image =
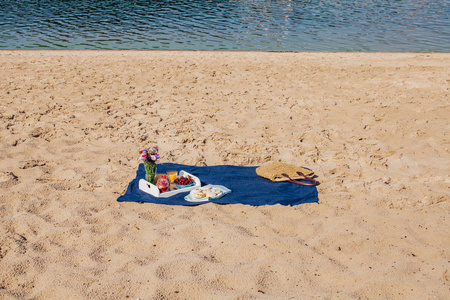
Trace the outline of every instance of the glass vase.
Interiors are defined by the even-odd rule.
[[[156,175],[157,167],[155,162],[144,161],[144,165],[146,172],[145,179],[149,182],[153,184],[156,184],[155,175]]]

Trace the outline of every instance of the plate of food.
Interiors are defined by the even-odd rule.
[[[232,191],[223,186],[215,185],[207,185],[202,187],[198,187],[190,191],[189,195],[185,196],[185,200],[191,202],[203,202],[211,200],[218,199],[231,192]]]

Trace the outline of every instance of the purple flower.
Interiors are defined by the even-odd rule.
[[[155,161],[159,159],[160,157],[160,155],[158,153],[159,149],[155,146],[149,151],[146,149],[139,151],[140,155],[141,153],[140,159],[144,161]]]

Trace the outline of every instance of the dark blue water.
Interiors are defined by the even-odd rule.
[[[450,0],[344,0],[339,1],[267,0],[193,0],[127,1],[123,0],[109,1],[80,0],[64,1],[0,0],[0,49],[158,49],[187,50],[243,50],[298,51],[439,51],[450,52]]]

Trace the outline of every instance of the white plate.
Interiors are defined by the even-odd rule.
[[[202,188],[207,187],[216,188],[221,190],[222,192],[223,193],[219,196],[214,198],[207,198],[209,197],[201,198],[197,198],[193,196],[190,194],[186,195],[184,199],[189,202],[206,202],[210,200],[213,200],[218,199],[222,197],[231,192],[232,191],[224,186],[218,185],[207,185]]]
[[[206,202],[210,200],[211,199],[206,197],[204,198],[198,198],[194,197],[189,194],[190,195],[185,196],[185,198],[184,199],[189,202]]]

